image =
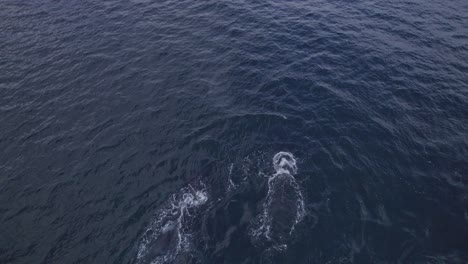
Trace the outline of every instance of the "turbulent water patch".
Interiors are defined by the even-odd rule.
[[[292,153],[287,152],[279,152],[273,158],[273,166],[276,172],[268,177],[268,188],[267,195],[262,208],[262,212],[257,218],[250,233],[255,244],[267,242],[274,248],[281,250],[287,248],[287,241],[294,231],[296,226],[303,218],[305,214],[304,201],[302,193],[298,184],[294,176],[297,172],[296,161]]]
[[[286,249],[298,223],[302,221],[306,213],[302,191],[294,176],[298,173],[297,163],[294,155],[288,152],[279,152],[272,158],[274,173],[264,173],[265,162],[260,162],[258,158],[253,159],[249,158],[243,159],[241,166],[236,166],[231,162],[227,168],[226,186],[225,193],[212,194],[212,203],[202,215],[200,207],[208,201],[208,193],[205,186],[195,188],[189,185],[176,194],[157,212],[154,220],[146,230],[140,243],[136,259],[137,264],[189,263],[193,259],[198,247],[204,247],[204,257],[220,260],[226,254],[232,257],[240,255],[231,253],[228,247],[248,243],[273,252],[277,252]],[[249,199],[257,199],[261,203],[260,212],[255,216],[257,202],[249,203]],[[264,185],[265,176],[267,180],[267,193],[263,200],[261,190]],[[206,249],[213,251],[213,255],[207,254]],[[196,235],[201,235],[199,240],[194,239]]]
[[[154,220],[146,230],[140,243],[136,259],[136,263],[140,264],[149,263],[154,264],[173,263],[180,257],[181,253],[189,252],[192,244],[191,237],[192,237],[191,226],[192,217],[199,207],[207,202],[208,198],[208,194],[205,188],[195,189],[191,185],[182,189],[178,194],[174,194],[168,204],[158,211]]]

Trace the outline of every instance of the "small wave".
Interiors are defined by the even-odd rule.
[[[178,257],[180,253],[189,251],[191,244],[191,231],[190,233],[191,216],[197,208],[206,203],[208,199],[208,194],[204,186],[198,190],[189,185],[181,190],[178,194],[173,195],[169,203],[162,209],[157,212],[155,219],[150,225],[144,234],[138,250],[136,263],[140,264],[147,263],[156,264],[171,263]]]
[[[299,186],[293,175],[297,174],[297,170],[296,160],[291,152],[279,152],[273,158],[273,166],[276,172],[268,178],[268,190],[266,198],[263,204],[263,211],[257,218],[254,227],[250,232],[255,244],[263,243],[265,239],[274,249],[283,250],[287,248],[287,241],[294,231],[297,224],[302,220],[305,215],[305,209],[303,196]]]

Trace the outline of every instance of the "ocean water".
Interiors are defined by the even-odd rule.
[[[0,264],[42,263],[178,263],[296,263],[468,263],[468,1],[464,0],[318,0],[206,1],[184,0],[1,0],[0,13]]]

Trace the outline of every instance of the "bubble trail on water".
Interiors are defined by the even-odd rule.
[[[136,261],[137,264],[151,263],[152,264],[161,264],[174,262],[181,253],[189,251],[191,246],[191,234],[190,229],[192,214],[196,212],[197,208],[206,203],[208,199],[208,194],[204,186],[198,190],[189,185],[188,187],[182,188],[178,194],[174,194],[169,202],[161,209],[157,212],[155,218],[145,232],[139,246]]]

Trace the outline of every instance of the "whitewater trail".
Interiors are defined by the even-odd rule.
[[[262,213],[256,219],[250,233],[254,244],[258,244],[268,242],[274,249],[283,250],[287,248],[287,242],[294,231],[296,226],[303,218],[305,214],[304,199],[299,186],[294,176],[298,170],[295,158],[292,153],[286,152],[279,152],[273,158],[273,166],[276,172],[268,177],[268,189],[266,197],[262,207]]]
[[[201,184],[197,189],[190,186],[183,188],[169,200],[167,204],[157,211],[154,219],[145,232],[139,246],[136,260],[137,264],[149,263],[153,264],[176,263],[185,263],[184,258],[188,256],[195,245],[193,240],[195,229],[192,224],[194,219],[200,215],[200,207],[208,201],[208,193],[205,185]],[[304,199],[300,188],[294,176],[298,170],[294,154],[287,152],[278,152],[273,158],[274,173],[267,176],[267,184],[268,190],[259,215],[252,221],[249,233],[253,245],[267,245],[267,249],[280,250],[287,249],[287,244],[297,225],[305,215]],[[233,164],[231,162],[229,169],[227,187],[227,193],[232,192],[240,183],[246,184],[246,176],[238,175],[242,177],[237,184],[232,181]],[[213,199],[219,202],[230,198],[228,194],[225,198]]]
[[[189,251],[192,243],[191,240],[192,235],[191,230],[191,214],[195,211],[202,205],[206,203],[208,199],[208,193],[204,187],[198,190],[190,186],[182,189],[179,193],[174,195],[169,203],[157,212],[154,220],[144,234],[137,253],[137,264],[149,263],[154,264],[161,264],[174,262],[181,253]]]

